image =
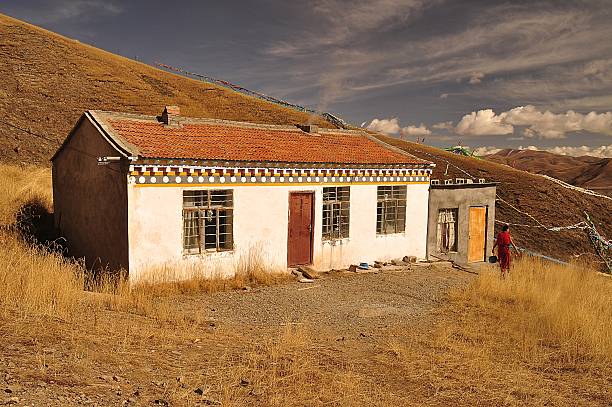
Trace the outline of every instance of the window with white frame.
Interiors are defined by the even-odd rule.
[[[393,185],[391,186],[378,186],[377,191],[377,234],[390,234],[405,232],[406,214],[406,205],[407,187],[404,185]]]
[[[183,249],[185,253],[192,254],[231,250],[233,249],[233,190],[189,190],[183,192]]]
[[[347,186],[343,187],[323,187],[323,206],[322,239],[327,240],[340,239],[349,237],[350,203],[350,187]]]
[[[458,227],[457,229],[458,212],[458,208],[453,208],[449,209],[440,209],[438,213],[437,228],[437,243],[439,252],[444,253],[453,252],[457,252],[457,239]]]

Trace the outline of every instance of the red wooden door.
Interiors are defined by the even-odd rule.
[[[288,238],[288,265],[291,266],[309,264],[312,262],[312,246],[313,224],[313,193],[308,193],[300,192],[298,193],[290,193],[289,198],[289,215]]]

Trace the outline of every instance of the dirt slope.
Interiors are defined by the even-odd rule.
[[[591,196],[572,190],[567,189],[540,176],[482,159],[460,156],[431,147],[404,141],[396,138],[380,135],[379,138],[418,157],[435,162],[434,178],[442,179],[459,177],[466,178],[466,174],[455,167],[462,169],[474,177],[499,182],[498,196],[520,210],[529,214],[545,225],[550,226],[562,226],[574,224],[584,220],[583,211],[587,211],[595,221],[600,233],[605,234],[608,239],[612,237],[612,200]],[[592,247],[584,233],[580,231],[549,232],[541,228],[513,227],[513,237],[517,245],[560,259],[568,260],[578,257],[595,260]],[[502,221],[527,225],[536,225],[535,220],[521,213],[499,200],[496,206],[496,218]]]
[[[68,133],[84,110],[91,109],[113,110],[149,114],[160,114],[164,105],[178,104],[186,116],[218,118],[275,124],[305,123],[310,118],[307,114],[249,97],[224,88],[168,73],[138,62],[109,53],[0,14],[0,145],[0,161],[45,163]],[[12,128],[9,124],[46,136],[46,140]],[[327,127],[332,127],[328,122],[318,118],[315,123]]]
[[[577,186],[589,189],[612,196],[612,159],[586,156],[576,157],[555,154],[543,151],[520,150],[506,149],[494,154],[486,156],[486,160],[508,165],[515,168],[534,173],[547,175]]]

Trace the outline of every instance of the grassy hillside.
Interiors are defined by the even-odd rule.
[[[503,201],[498,201],[496,205],[496,220],[531,226],[527,227],[516,226],[511,229],[514,241],[520,246],[530,250],[564,260],[578,259],[597,261],[593,248],[584,232],[577,230],[554,232],[543,230],[533,218],[547,226],[562,226],[574,224],[585,220],[583,211],[589,212],[599,231],[610,239],[612,235],[612,200],[588,195],[568,189],[537,175],[481,159],[456,155],[439,149],[384,136],[378,136],[384,141],[419,157],[436,163],[433,178],[443,179],[450,178],[466,178],[464,171],[476,178],[484,178],[488,181],[499,182],[498,195]]]
[[[175,75],[123,57],[95,48],[0,14],[0,121],[0,146],[0,161],[36,163],[46,163],[59,144],[66,136],[84,110],[91,109],[113,110],[147,114],[160,114],[164,105],[180,105],[183,114],[187,116],[217,118],[273,124],[294,124],[307,122],[310,115],[240,94],[221,87]],[[9,123],[22,129],[43,135],[50,140],[42,139],[4,124]],[[321,126],[331,127],[329,122],[319,118],[314,121]]]

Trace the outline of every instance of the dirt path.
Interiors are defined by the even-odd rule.
[[[474,275],[451,268],[447,263],[433,264],[428,266],[392,267],[364,274],[345,272],[331,274],[307,284],[297,282],[247,291],[224,292],[204,297],[187,297],[181,305],[185,311],[192,313],[201,312],[217,324],[264,332],[289,323],[316,326],[319,336],[330,335],[349,337],[359,335],[375,336],[382,329],[409,322],[425,315],[443,301],[449,288],[468,282]]]

